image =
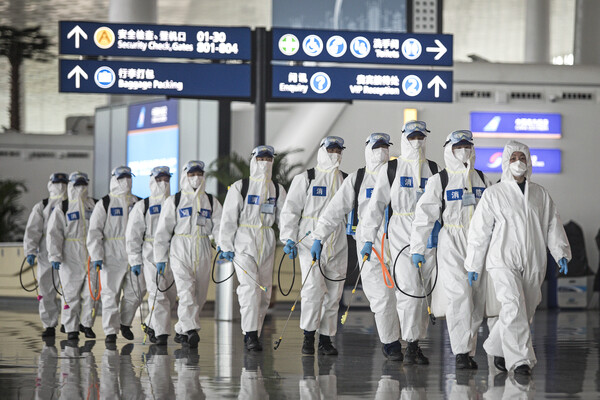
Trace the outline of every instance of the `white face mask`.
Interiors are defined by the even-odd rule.
[[[414,140],[409,140],[409,142],[413,148],[413,149],[417,150],[423,147],[424,141],[424,139],[416,139]]]
[[[190,176],[192,177],[188,177],[189,182],[193,189],[195,190],[199,188],[202,182],[203,178],[202,176]]]
[[[55,183],[51,184],[50,189],[49,191],[51,196],[59,196],[65,193],[66,191],[67,185],[63,183]]]
[[[156,184],[159,190],[162,194],[166,194],[168,195],[171,193],[168,193],[169,189],[169,182],[165,182],[157,181]]]
[[[80,185],[78,186],[74,186],[73,188],[73,192],[74,192],[76,197],[79,198],[81,198],[87,195],[88,187],[89,186],[84,185]]]
[[[328,153],[328,156],[332,165],[335,167],[338,167],[341,161],[342,157],[342,155],[337,153]]]
[[[130,178],[120,178],[122,179],[118,179],[118,182],[120,187],[122,191],[126,192],[130,192],[132,187],[132,179]]]
[[[372,159],[375,163],[380,164],[389,160],[389,148],[385,148],[381,147],[382,148],[373,149],[372,152],[373,155]]]
[[[527,172],[527,164],[526,164],[521,161],[517,161],[510,163],[510,169],[513,176],[521,177],[522,176]]]
[[[272,165],[272,162],[268,161],[256,161],[257,165],[257,172],[262,175],[264,175],[271,171],[270,170]]]
[[[470,148],[461,148],[453,150],[453,153],[456,159],[463,163],[467,163],[470,159],[472,154],[472,152]]]

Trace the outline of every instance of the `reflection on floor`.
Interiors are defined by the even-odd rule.
[[[66,335],[58,333],[55,343],[42,341],[40,324],[37,315],[30,305],[9,306],[0,311],[0,398],[42,398],[111,399],[126,398],[171,399],[223,398],[256,399],[325,399],[333,398],[356,399],[434,399],[441,398],[472,399],[557,398],[600,398],[599,311],[558,312],[538,311],[534,326],[534,344],[538,359],[532,381],[525,381],[497,371],[481,349],[482,338],[487,336],[487,328],[481,328],[478,355],[479,370],[472,372],[455,371],[444,320],[429,329],[430,339],[421,346],[432,363],[428,366],[409,367],[400,363],[386,361],[381,352],[371,312],[351,310],[348,321],[336,338],[340,356],[301,357],[300,350],[302,337],[299,329],[288,329],[279,349],[275,351],[272,345],[282,330],[287,315],[285,307],[274,311],[267,319],[263,340],[265,351],[249,354],[244,351],[239,322],[217,322],[207,314],[202,320],[201,343],[196,351],[170,342],[166,349],[142,343],[142,335],[135,328],[136,338],[130,343],[121,338],[112,348],[105,345],[100,320],[96,321],[95,332],[100,333],[97,341],[66,342]],[[298,312],[287,328],[298,327]]]

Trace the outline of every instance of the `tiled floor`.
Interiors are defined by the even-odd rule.
[[[499,374],[489,362],[481,347],[482,340],[487,334],[487,328],[481,328],[480,347],[476,359],[480,367],[475,373],[456,373],[444,321],[430,328],[430,339],[421,346],[432,363],[428,366],[409,367],[399,363],[386,361],[382,355],[371,313],[364,310],[351,310],[347,324],[338,332],[337,343],[340,354],[336,357],[301,357],[301,331],[297,329],[299,312],[292,319],[279,349],[274,351],[272,344],[279,336],[289,309],[285,307],[275,310],[267,319],[263,338],[264,352],[250,355],[244,351],[239,322],[217,322],[207,313],[202,319],[201,343],[196,352],[170,342],[166,350],[143,343],[136,324],[136,337],[132,344],[120,338],[115,349],[106,348],[99,319],[94,328],[100,337],[95,341],[81,341],[74,347],[65,341],[65,335],[59,333],[55,343],[45,343],[40,339],[41,327],[33,304],[0,302],[3,306],[0,312],[0,398],[87,399],[168,399],[172,398],[309,399],[339,398],[344,399],[423,399],[454,398],[458,399],[569,398],[600,399],[600,320],[598,311],[581,311],[565,312],[537,311],[534,327],[534,341],[538,362],[531,382],[520,382],[511,375]]]

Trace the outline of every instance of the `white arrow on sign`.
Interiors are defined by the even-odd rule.
[[[447,51],[447,49],[440,40],[436,39],[434,41],[437,46],[438,47],[427,47],[426,50],[428,52],[439,53],[437,54],[436,54],[434,58],[435,60],[439,60]]]
[[[88,36],[87,35],[79,25],[77,25],[67,34],[67,39],[69,39],[74,36],[75,36],[75,48],[79,48],[80,42],[80,37],[81,37],[85,40],[87,40]]]
[[[67,77],[67,79],[71,79],[74,75],[75,77],[75,86],[76,88],[80,88],[80,78],[82,77],[87,80],[88,76],[85,72],[81,67],[77,65],[77,66],[70,71]]]
[[[435,98],[439,98],[439,90],[440,86],[444,89],[448,88],[446,84],[443,80],[443,79],[438,76],[440,75],[437,75],[428,83],[427,88],[429,89],[433,86],[435,85],[435,89],[434,87],[435,92],[434,94]]]

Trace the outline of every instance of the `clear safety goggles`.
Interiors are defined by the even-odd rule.
[[[409,136],[414,133],[420,133],[426,136],[430,131],[428,130],[425,122],[423,121],[417,121],[416,120],[412,121],[406,122],[402,130],[403,133],[407,133],[408,137]]]
[[[156,178],[158,177],[165,176],[171,177],[172,175],[168,166],[157,166],[152,169],[150,175]]]
[[[320,146],[324,146],[327,149],[334,148],[345,149],[344,144],[344,139],[340,137],[334,136],[327,136],[321,141]]]
[[[55,173],[51,175],[50,176],[49,180],[53,183],[68,183],[69,179],[68,175],[65,173]]]
[[[73,183],[76,186],[83,185],[87,185],[89,181],[88,175],[86,173],[80,172],[72,172],[69,177],[69,181]]]
[[[444,145],[444,146],[449,143],[453,145],[462,144],[469,144],[474,145],[473,139],[473,135],[471,131],[467,130],[457,130],[449,134]]]
[[[372,133],[368,138],[366,142],[366,145],[370,145],[372,149],[375,149],[379,147],[392,145],[393,143],[390,142],[390,135],[389,135],[385,133]]]
[[[135,175],[131,172],[131,168],[127,166],[119,166],[114,169],[112,173],[112,176],[114,176],[118,179],[125,178],[130,178]]]
[[[204,172],[204,168],[205,166],[204,162],[195,160],[191,160],[193,161],[188,161],[184,167],[183,171],[187,173],[198,172]]]
[[[252,151],[252,156],[257,157],[274,157],[275,153],[274,152],[274,148],[271,146],[266,145],[262,145],[257,147]]]

